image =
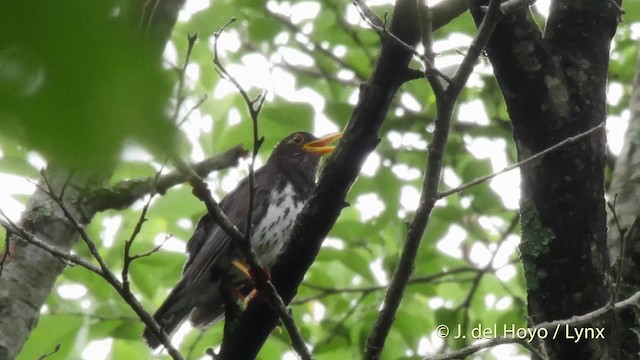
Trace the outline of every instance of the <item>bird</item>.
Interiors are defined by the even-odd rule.
[[[332,152],[335,148],[331,143],[342,136],[338,133],[319,138],[307,132],[295,132],[286,137],[276,145],[264,166],[256,170],[254,176],[254,206],[252,214],[252,230],[251,245],[265,270],[274,265],[280,252],[284,249],[296,219],[316,186],[316,175],[321,157]],[[253,282],[247,275],[247,267],[242,255],[226,232],[220,228],[208,213],[199,219],[193,234],[185,246],[188,256],[183,269],[181,278],[152,317],[170,337],[188,317],[194,326],[204,328],[224,318],[225,298],[232,296],[236,299],[253,291]],[[249,177],[246,177],[220,201],[220,207],[227,217],[243,234],[246,230],[250,191]],[[151,349],[160,347],[160,342],[147,326],[142,335]]]

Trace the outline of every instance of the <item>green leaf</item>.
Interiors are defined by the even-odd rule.
[[[137,340],[126,340],[118,339],[114,342],[108,358],[109,360],[132,359],[141,360],[152,359],[151,353],[145,345],[143,341]]]
[[[46,359],[62,360],[69,359],[69,356],[74,347],[78,333],[83,323],[83,319],[81,317],[69,315],[41,315],[38,321],[38,325],[31,333],[28,339],[18,357],[17,360],[30,360],[37,359],[44,355],[53,351],[60,344],[59,350]]]
[[[63,7],[56,1],[25,0],[17,2],[3,2],[0,9],[0,63],[6,64],[0,70],[0,129],[8,136],[12,137],[45,155],[50,160],[56,160],[69,165],[94,169],[109,168],[115,161],[125,140],[134,139],[162,154],[173,147],[174,127],[162,112],[170,94],[169,81],[155,60],[149,47],[132,34],[130,29],[111,15],[112,9],[109,1],[69,1]]]

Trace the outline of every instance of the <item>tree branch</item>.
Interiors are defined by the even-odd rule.
[[[429,146],[427,167],[418,209],[410,225],[400,259],[392,278],[380,312],[368,339],[365,350],[365,359],[378,359],[381,353],[413,270],[416,255],[431,213],[438,198],[437,191],[440,179],[451,119],[456,102],[471,72],[476,61],[490,37],[498,21],[499,0],[492,0],[488,11],[468,52],[443,95],[437,98],[437,108],[436,125],[432,142]]]
[[[18,237],[18,239],[39,247],[39,248],[48,252],[63,262],[67,262],[75,265],[79,265],[101,276],[101,269],[83,258],[60,249],[50,244],[27,231],[10,220],[2,210],[0,210],[0,214],[5,220],[0,224],[6,229],[8,233],[13,234]]]
[[[433,64],[431,55],[420,54],[413,46],[406,43],[400,39],[394,34],[388,31],[386,22],[382,20],[369,8],[364,0],[353,0],[357,7],[362,17],[372,28],[376,30],[381,37],[385,40],[394,42],[398,45],[404,48],[420,59],[425,64],[427,71],[426,75],[434,74],[436,75],[448,83],[450,83],[451,79],[436,68]],[[410,76],[405,79],[411,80],[416,77]],[[430,47],[425,49],[425,51],[430,52]],[[440,90],[440,86],[433,90],[436,91]],[[425,8],[424,11],[429,12],[428,8]],[[420,17],[417,21],[421,21]],[[428,25],[432,25],[430,21]]]
[[[76,255],[71,254],[55,247],[40,239],[23,228],[14,223],[0,210],[0,215],[4,218],[6,223],[2,224],[8,231],[16,235],[20,239],[28,243],[36,246],[48,252],[55,257],[62,260],[75,265],[79,265],[95,273],[104,279],[118,292],[121,297],[134,311],[143,322],[149,327],[153,329],[154,333],[166,348],[174,360],[182,360],[182,356],[171,344],[169,339],[152,317],[145,311],[132,293],[120,282],[112,271],[108,267],[97,250],[95,244],[86,231],[83,225],[78,222],[64,204],[61,195],[57,195],[49,181],[43,172],[43,180],[48,188],[39,187],[40,190],[48,194],[51,198],[60,208],[67,219],[80,235],[87,245],[90,251],[99,264],[98,266]]]
[[[149,207],[153,198],[157,192],[155,190],[149,197],[141,212],[139,218],[129,239],[125,240],[123,259],[123,268],[121,272],[123,288],[125,292],[130,292],[129,269],[133,261],[139,258],[139,256],[131,256],[131,247],[135,239],[140,232],[145,221],[147,220],[146,217]],[[156,174],[154,184],[154,189],[157,188],[157,184],[162,171],[162,167]],[[152,249],[154,253],[159,247]]]
[[[253,149],[251,161],[249,168],[249,184],[250,188],[246,232],[240,242],[236,240],[235,244],[240,250],[251,270],[255,287],[273,306],[286,328],[292,340],[293,347],[303,360],[313,359],[298,328],[288,311],[286,305],[271,282],[261,265],[251,244],[251,240],[253,233],[253,216],[255,192],[254,177],[254,170],[255,160],[264,138],[258,136],[258,123],[259,115],[265,100],[266,95],[265,91],[255,99],[251,99],[246,91],[239,83],[226,69],[218,57],[217,42],[221,34],[236,18],[232,19],[214,34],[214,63],[217,67],[217,71],[223,79],[230,81],[236,88],[241,95],[247,106],[252,121],[253,133]]]
[[[640,290],[626,299],[610,305],[609,304],[591,312],[566,319],[540,323],[527,329],[528,331],[538,333],[541,328],[551,332],[547,333],[551,336],[553,332],[564,331],[565,327],[576,327],[581,325],[593,323],[598,319],[613,311],[616,312],[627,308],[636,306],[640,299]],[[479,351],[503,344],[522,343],[523,339],[500,336],[492,339],[488,341],[472,345],[456,351],[447,354],[435,355],[430,355],[424,358],[426,360],[447,360],[460,359],[475,353]]]
[[[329,158],[322,173],[316,190],[297,219],[287,247],[280,256],[278,262],[272,269],[272,281],[285,302],[290,302],[305,274],[320,249],[320,245],[344,206],[344,200],[348,190],[358,174],[365,159],[379,142],[378,133],[394,95],[402,83],[411,53],[391,42],[382,44],[381,52],[371,77],[361,88],[360,97],[339,145]],[[226,338],[222,345],[221,356],[228,358],[255,358],[259,350],[275,325],[277,317],[267,304],[253,301],[238,321],[238,331],[233,332],[233,337]],[[399,0],[396,5],[390,30],[394,34],[408,44],[416,44],[418,40],[415,0]]]
[[[186,176],[178,170],[161,176],[157,179],[157,185],[155,185],[155,175],[147,178],[122,181],[111,187],[102,187],[94,189],[86,195],[84,201],[87,207],[99,211],[104,211],[110,209],[123,209],[130,206],[136,201],[156,191],[160,194],[164,194],[167,190],[188,180]],[[248,155],[247,150],[239,145],[211,158],[190,165],[198,176],[204,177],[212,172],[234,166],[238,164],[239,159]]]
[[[456,193],[460,193],[472,187],[487,181],[507,172],[525,165],[533,161],[538,160],[547,155],[567,145],[572,144],[588,136],[597,131],[605,128],[605,124],[601,122],[601,124],[577,135],[569,137],[558,143],[542,151],[523,160],[506,167],[503,169],[488,175],[481,176],[467,183],[455,188],[438,193],[438,198],[440,199]]]
[[[386,285],[359,287],[352,287],[338,288],[319,286],[307,283],[302,283],[301,286],[320,291],[319,293],[305,298],[295,300],[290,303],[293,305],[297,305],[324,298],[328,296],[340,294],[356,293],[367,294],[373,292],[387,290],[388,286]],[[480,270],[468,267],[460,267],[457,268],[430,275],[412,277],[409,281],[407,285],[430,283],[434,283],[442,279],[456,274],[469,273],[469,272],[473,273]],[[453,282],[458,280],[450,280]]]
[[[90,252],[99,265],[99,270],[98,274],[106,280],[120,295],[123,299],[149,328],[151,328],[155,335],[160,341],[174,360],[183,360],[182,356],[172,345],[169,339],[159,325],[148,312],[146,312],[128,288],[124,286],[110,269],[100,254],[94,242],[86,231],[85,226],[80,223],[71,213],[64,203],[64,191],[67,186],[63,186],[59,196],[55,191],[48,179],[46,173],[42,170],[41,175],[47,188],[39,187],[59,206],[67,220],[71,223],[87,246]]]
[[[17,357],[27,338],[37,323],[40,311],[64,266],[59,259],[46,250],[17,239],[15,235],[10,235],[11,254],[4,259],[2,276],[0,282],[0,358],[13,359]],[[19,223],[26,230],[46,243],[64,252],[68,252],[77,241],[77,233],[57,208],[50,198],[40,190],[36,190],[29,201]],[[162,1],[151,24],[147,27],[152,34],[151,39],[145,39],[155,52],[159,64],[163,50],[184,0],[168,0]],[[80,218],[83,225],[91,221],[96,212],[83,207],[81,201],[82,196],[77,189],[72,189],[67,192],[67,197],[73,201],[69,203],[69,211]],[[101,173],[81,172],[76,178],[78,187],[83,188],[104,183],[111,177],[111,168]],[[49,159],[47,170],[50,176],[50,181],[54,186],[63,181],[69,171],[53,159]],[[140,13],[132,9],[137,5],[142,5],[145,0],[134,0],[126,4],[131,7],[123,11],[134,18]],[[113,17],[115,22],[124,20]],[[139,21],[130,21],[131,26]]]

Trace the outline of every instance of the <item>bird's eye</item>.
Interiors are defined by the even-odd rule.
[[[297,134],[293,137],[292,142],[295,144],[299,145],[303,143],[303,138],[301,134]]]

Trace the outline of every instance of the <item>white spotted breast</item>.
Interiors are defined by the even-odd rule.
[[[288,240],[296,220],[304,205],[303,201],[297,200],[292,184],[288,183],[281,191],[275,190],[270,194],[270,203],[263,218],[254,229],[251,243],[258,258],[264,267],[271,267],[275,262],[278,256],[283,249],[285,244]]]

